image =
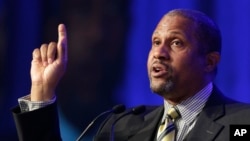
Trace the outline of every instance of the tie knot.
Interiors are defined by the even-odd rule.
[[[176,107],[172,107],[168,110],[167,115],[171,120],[176,119],[178,119],[180,116],[180,114],[177,108]]]

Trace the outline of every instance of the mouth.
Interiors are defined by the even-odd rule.
[[[165,65],[157,63],[158,64],[153,64],[152,67],[151,72],[151,76],[155,78],[163,77],[163,76],[167,75],[169,71],[168,72],[168,67]]]

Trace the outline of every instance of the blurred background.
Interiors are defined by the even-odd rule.
[[[218,75],[215,82],[225,95],[234,99],[244,102],[250,102],[249,90],[250,84],[250,0],[244,0],[239,1],[233,0],[184,0],[74,0],[0,0],[0,140],[3,141],[17,140],[16,131],[10,109],[16,105],[19,97],[29,94],[30,86],[30,78],[29,73],[32,50],[38,47],[43,43],[47,43],[51,41],[57,41],[57,25],[60,23],[65,23],[68,31],[69,59],[67,71],[60,84],[57,91],[58,106],[59,110],[61,131],[63,140],[68,141],[74,141],[95,116],[117,104],[123,103],[128,107],[144,104],[159,105],[163,102],[159,96],[151,93],[147,76],[146,64],[148,52],[151,46],[151,35],[157,23],[166,12],[174,8],[190,8],[199,10],[204,12],[217,22],[222,32],[223,40],[222,59],[219,68]],[[85,138],[91,140],[92,136],[95,133],[93,129]]]

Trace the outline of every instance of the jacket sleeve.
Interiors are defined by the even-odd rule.
[[[22,112],[20,111],[20,107],[16,107],[12,109],[12,112],[16,127],[18,135],[19,141],[61,141],[59,125],[59,121],[56,102],[43,108],[28,112]]]

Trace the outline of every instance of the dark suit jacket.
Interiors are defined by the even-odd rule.
[[[201,113],[199,114],[198,119],[194,127],[187,136],[184,140],[187,141],[229,141],[229,128],[231,124],[246,124],[250,125],[250,106],[247,104],[240,103],[224,97],[218,89],[215,86],[213,91]],[[56,104],[53,104],[47,107],[34,111],[20,114],[19,108],[14,109],[13,113],[17,128],[18,133],[20,140],[37,140],[60,140],[60,135],[59,130],[57,113],[56,108]],[[124,117],[116,123],[114,135],[115,135],[115,141],[154,141],[157,128],[160,120],[162,116],[164,110],[163,106],[151,107],[153,106],[147,106],[146,110],[144,113],[137,115],[129,115]],[[120,116],[114,114],[105,120],[94,138],[95,141],[104,141],[109,140],[112,122]]]

